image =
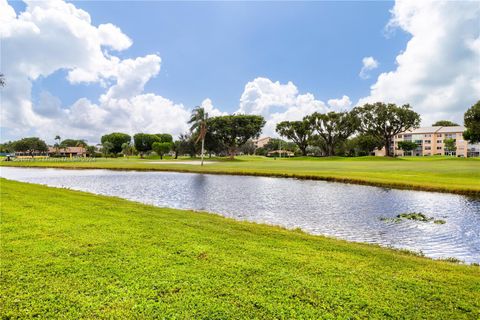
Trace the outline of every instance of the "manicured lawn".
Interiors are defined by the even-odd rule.
[[[116,159],[101,159],[91,162],[47,162],[43,161],[27,162],[0,162],[2,166],[66,167],[71,168],[96,168],[146,170],[159,170],[252,175],[279,176],[330,180],[386,186],[391,187],[442,191],[469,194],[480,194],[480,158],[418,157],[409,157],[392,159],[377,157],[345,158],[299,158],[276,160],[264,157],[244,156],[232,161],[223,160],[201,167],[197,165],[185,164],[165,164],[174,160],[159,160],[133,158],[129,159],[120,158]]]
[[[480,318],[480,267],[432,260],[370,245],[356,244],[274,227],[230,220],[216,215],[152,207],[119,199],[10,181],[1,179],[1,238],[0,255],[1,287],[0,312],[3,318],[133,318],[202,318],[215,319],[238,318],[290,318],[331,319],[335,318],[476,319]]]

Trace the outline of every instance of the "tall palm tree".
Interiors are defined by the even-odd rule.
[[[56,149],[56,153],[58,156],[59,150],[59,149],[61,138],[59,135],[56,135],[54,140],[58,141],[57,142],[55,145]]]
[[[201,166],[203,166],[204,158],[204,148],[205,138],[207,131],[207,127],[208,113],[206,113],[203,107],[197,106],[192,111],[190,119],[188,123],[192,125],[190,129],[192,132],[197,131],[198,135],[196,142],[197,144],[200,139],[201,141]]]

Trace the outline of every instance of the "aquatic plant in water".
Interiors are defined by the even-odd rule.
[[[385,221],[400,222],[405,219],[410,220],[412,220],[424,222],[428,222],[432,221],[436,224],[444,224],[447,222],[444,220],[434,220],[434,218],[433,217],[429,217],[422,213],[418,212],[413,212],[409,213],[403,213],[398,215],[394,218],[388,218],[384,217],[380,218],[381,221]]]

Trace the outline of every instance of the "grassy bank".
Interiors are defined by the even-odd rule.
[[[201,167],[197,165],[164,163],[174,161],[170,159],[164,161],[148,159],[101,159],[91,162],[0,162],[2,166],[58,167],[67,168],[98,168],[128,170],[153,170],[253,175],[290,177],[336,181],[383,186],[390,187],[480,195],[480,159],[472,159],[437,157],[409,157],[392,159],[376,157],[346,158],[312,158],[274,159],[270,158],[246,156],[232,161],[220,161]]]
[[[236,221],[205,213],[157,208],[119,199],[10,181],[2,179],[0,183],[1,199],[1,282],[1,318],[26,318],[38,316],[44,318],[150,318],[154,317],[177,318],[383,318],[479,319],[480,315],[480,268],[431,260],[375,246],[351,243],[268,226]]]

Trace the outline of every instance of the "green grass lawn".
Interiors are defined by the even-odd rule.
[[[253,175],[292,177],[328,180],[403,188],[450,192],[480,195],[480,158],[416,157],[394,158],[371,157],[349,158],[299,158],[276,160],[270,158],[250,156],[244,156],[232,161],[221,160],[201,167],[197,165],[179,164],[162,164],[161,160],[131,158],[101,159],[91,162],[52,162],[48,161],[22,162],[0,162],[1,166],[19,166],[120,169],[177,171]],[[162,162],[173,162],[171,158]]]
[[[352,243],[269,226],[231,220],[212,214],[152,207],[120,199],[5,180],[0,179],[1,210],[0,283],[1,288],[0,307],[2,319],[39,317],[44,318],[181,318],[185,319],[270,318],[352,319],[356,318],[451,319],[478,319],[480,315],[480,267],[432,260],[376,246]]]

